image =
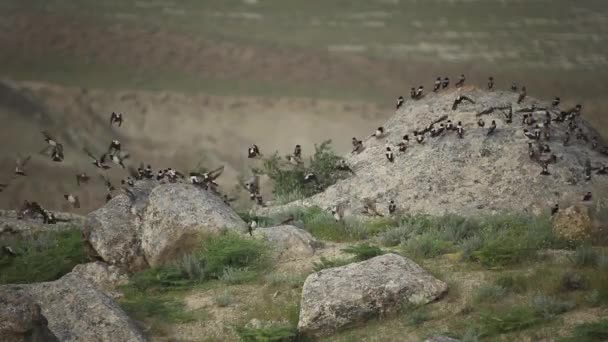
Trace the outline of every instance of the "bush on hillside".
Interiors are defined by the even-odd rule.
[[[12,256],[7,253],[0,254],[0,284],[15,283],[28,283],[50,281],[55,280],[68,273],[78,264],[87,262],[80,230],[74,229],[69,231],[55,232],[42,232],[31,237],[4,240],[2,244],[9,246],[18,255]]]

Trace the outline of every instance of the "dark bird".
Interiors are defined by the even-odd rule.
[[[494,85],[494,81],[493,77],[489,77],[488,80],[488,89],[491,90],[493,89]]]
[[[403,96],[399,96],[397,101],[396,104],[396,109],[398,109],[403,105],[404,101],[404,100]]]
[[[585,181],[590,181],[592,172],[591,161],[588,159],[587,158],[585,162],[584,171]]]
[[[301,158],[302,154],[302,150],[301,145],[297,144],[294,149],[293,156],[297,158]]]
[[[539,125],[535,125],[535,127],[533,133],[536,140],[540,140],[541,135],[541,131]]]
[[[64,196],[65,200],[69,203],[75,208],[80,208],[80,202],[78,196],[75,196],[71,194],[64,194]]]
[[[395,213],[397,208],[396,204],[395,204],[394,200],[392,200],[389,202],[388,209],[390,215],[391,213],[391,215]]]
[[[472,99],[468,97],[463,95],[458,95],[453,103],[452,110],[456,110],[459,104],[463,102],[464,101],[466,101],[473,104],[475,103]]]
[[[254,158],[260,156],[261,156],[261,154],[259,148],[256,144],[252,144],[248,149],[248,158]]]
[[[18,254],[14,252],[14,250],[9,246],[2,246],[2,247],[0,250],[1,254],[0,255],[1,256],[4,254],[9,256],[12,257],[16,257]]]
[[[510,91],[517,92],[518,88],[518,87],[517,83],[513,82],[510,88],[512,90]]]
[[[92,164],[96,166],[96,167],[104,170],[108,169],[112,168],[105,163],[106,158],[106,154],[105,153],[99,158],[95,157],[89,150],[85,148],[84,151],[92,160]]]
[[[598,146],[597,136],[593,136],[591,141],[592,149],[594,149],[595,150]]]
[[[120,141],[116,140],[112,140],[109,146],[108,150],[108,154],[110,154],[111,155],[121,151],[121,145]]]
[[[483,128],[485,125],[485,124],[484,120],[480,118],[477,123],[479,127]]]
[[[16,164],[14,172],[17,175],[22,176],[26,176],[25,169],[26,164],[28,163],[31,158],[32,157],[28,155],[28,156],[24,158],[20,157],[19,156],[16,160]]]
[[[442,89],[444,89],[448,87],[450,82],[449,77],[445,77],[442,82]]]
[[[312,183],[310,182],[318,183],[318,180],[316,174],[312,172],[309,172],[305,174],[303,179],[305,183]]]
[[[492,120],[491,124],[487,133],[487,136],[491,135],[495,130],[497,126],[495,120]]]
[[[560,97],[555,97],[553,101],[552,102],[552,107],[558,107],[561,101]]]
[[[456,128],[457,129],[457,133],[459,137],[459,138],[463,138],[463,136],[464,130],[462,126],[461,121],[458,121]]]
[[[582,201],[590,201],[592,198],[592,194],[591,192],[587,192],[583,197]]]
[[[386,150],[385,155],[389,162],[394,162],[394,155],[390,148],[391,147],[386,147]]]
[[[254,231],[257,227],[257,221],[253,219],[249,221],[248,226],[248,232],[250,236],[253,236],[253,229]]]
[[[548,163],[546,162],[545,161],[542,165],[542,170],[540,174],[543,175],[550,175],[549,171],[548,170]]]
[[[379,138],[383,138],[385,136],[385,132],[383,127],[381,126],[377,128],[377,129],[372,136],[373,137]]]
[[[123,117],[122,113],[111,112],[110,123],[110,125],[117,123],[120,128],[121,126],[123,121]]]
[[[559,210],[559,205],[557,202],[551,209],[551,216],[554,216]]]
[[[523,86],[519,95],[517,102],[519,105],[524,100],[527,94],[526,88],[527,87]]]
[[[410,91],[410,97],[413,99],[417,98],[416,97],[416,90],[413,86]]]
[[[437,77],[434,83],[434,86],[433,91],[436,92],[440,89],[442,84],[441,77]]]
[[[465,81],[465,75],[463,74],[461,74],[458,81],[455,84],[456,87],[462,87],[464,85]]]
[[[51,160],[56,161],[54,162],[59,162],[63,161],[64,157],[63,149],[63,145],[55,139],[46,131],[40,132],[43,134],[45,142],[48,144],[41,152],[41,154],[47,154],[51,150]]]
[[[78,186],[80,186],[81,184],[85,184],[89,181],[90,177],[85,173],[83,172],[76,175],[76,181]]]
[[[224,166],[223,165],[213,170],[206,172],[202,174],[202,179],[205,183],[210,184],[217,186],[218,184],[214,181],[220,177],[224,170]]]
[[[454,126],[451,120],[447,120],[446,125],[446,130],[449,131],[454,129]]]
[[[359,153],[364,150],[363,142],[355,137],[354,136],[351,140],[353,147],[352,153]]]

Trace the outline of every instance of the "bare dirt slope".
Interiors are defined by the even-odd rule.
[[[590,160],[593,168],[608,164],[608,157],[600,152],[603,144],[600,138],[594,151],[590,140],[598,134],[579,117],[576,121],[589,141],[578,140],[574,131],[567,147],[562,142],[568,129],[567,123],[552,122],[550,126],[550,139],[541,138],[540,143],[549,145],[551,152],[542,154],[540,159],[549,159],[551,154],[555,154],[558,160],[547,167],[551,175],[541,175],[541,164],[536,160],[531,160],[528,154],[528,143],[532,142],[538,156],[537,141],[524,137],[523,128],[533,132],[534,127],[522,124],[523,115],[518,110],[536,105],[540,107],[550,107],[550,103],[527,97],[521,104],[517,104],[518,93],[500,91],[489,92],[468,87],[428,95],[421,99],[407,101],[384,126],[388,135],[380,140],[373,137],[364,139],[365,150],[359,154],[349,154],[346,158],[357,174],[339,182],[322,193],[293,204],[316,205],[329,209],[340,204],[352,212],[359,212],[363,207],[362,199],[367,198],[377,202],[380,211],[386,213],[389,200],[393,199],[401,210],[407,212],[432,214],[455,213],[462,215],[510,210],[539,213],[558,203],[565,205],[580,201],[588,190],[599,196],[608,189],[608,176],[593,173],[589,181],[584,180],[586,159]],[[461,120],[465,134],[461,140],[455,131],[445,131],[436,138],[427,133],[422,144],[417,144],[412,131],[421,130],[445,116],[455,124]],[[504,114],[498,110],[488,115],[477,116],[482,110],[494,106],[503,106],[513,104],[513,123],[506,123]],[[475,100],[475,104],[462,103],[456,110],[452,110],[452,104],[459,93]],[[399,153],[397,145],[406,133],[410,138],[409,148],[403,153]],[[395,155],[394,163],[389,162],[385,156],[386,147],[391,147]],[[533,117],[540,123],[545,117],[545,110],[533,112]],[[497,128],[492,135],[487,134],[492,120],[496,121]],[[485,127],[479,127],[477,122],[480,117],[485,121]]]

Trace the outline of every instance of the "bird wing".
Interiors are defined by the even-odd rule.
[[[224,167],[222,164],[222,166],[216,169],[209,172],[208,173],[210,179],[213,180],[217,179],[223,172],[224,171]]]
[[[54,140],[53,138],[49,133],[45,131],[41,131],[42,135],[46,138],[44,139],[53,140],[54,142],[55,138]]]
[[[106,158],[107,154],[104,153],[101,157],[99,161],[101,162],[99,163],[103,163],[101,164],[105,163]]]

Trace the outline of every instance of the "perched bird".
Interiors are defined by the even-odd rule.
[[[548,170],[548,163],[544,162],[542,165],[542,170],[540,174],[543,175],[550,175],[549,171]]]
[[[462,87],[464,85],[465,81],[465,75],[463,74],[461,74],[458,81],[455,84],[456,87]]]
[[[485,123],[483,119],[481,118],[480,118],[477,123],[479,127],[483,128],[485,125]]]
[[[17,175],[22,176],[26,176],[25,169],[26,164],[28,163],[31,157],[31,156],[28,155],[28,156],[24,158],[20,157],[19,156],[16,160],[16,164],[14,172]]]
[[[495,130],[497,126],[495,120],[492,120],[491,124],[487,133],[487,136],[491,135]]]
[[[582,201],[590,201],[592,198],[592,194],[590,191],[586,193],[583,197]]]
[[[448,87],[450,82],[449,78],[447,77],[445,77],[442,82],[442,89],[444,89]]]
[[[555,97],[553,101],[552,102],[552,106],[553,108],[558,107],[561,101],[560,97]]]
[[[423,86],[419,86],[417,90],[416,91],[415,98],[419,99],[420,98],[423,96],[423,88],[424,88]]]
[[[535,149],[534,148],[532,142],[529,142],[528,145],[528,154],[530,158],[530,159],[534,159],[536,155]]]
[[[463,102],[464,101],[466,101],[473,104],[475,103],[472,99],[468,97],[463,95],[458,95],[460,96],[457,96],[453,103],[452,110],[456,110],[459,104]]]
[[[434,83],[434,86],[433,91],[436,92],[441,88],[442,80],[441,82],[441,77],[437,77]]]
[[[519,105],[524,100],[527,94],[525,85],[523,86],[519,95],[517,102]]]
[[[559,210],[559,205],[557,202],[551,209],[551,216],[554,216]]]
[[[415,88],[413,86],[410,91],[410,97],[413,99],[417,98],[416,97],[416,93],[417,93]]]
[[[51,160],[56,161],[54,162],[59,162],[63,161],[64,157],[63,150],[63,145],[56,140],[46,131],[41,131],[42,134],[47,145],[40,153],[43,154],[47,154],[51,150]]]
[[[256,144],[252,144],[248,149],[248,158],[253,158],[257,157],[261,155],[259,148]]]
[[[510,124],[511,122],[512,124],[512,120],[513,114],[512,107],[509,107],[508,110],[508,112],[504,113],[505,117],[505,122]]]
[[[381,126],[379,127],[378,127],[376,131],[372,135],[372,137],[379,138],[383,138],[385,136],[385,132],[383,127]]]
[[[302,154],[302,150],[301,145],[297,144],[294,149],[293,156],[297,158],[301,158]]]
[[[99,158],[95,157],[89,150],[85,148],[84,151],[92,160],[92,164],[101,169],[104,170],[112,168],[105,163],[106,158],[106,154],[105,153]]]
[[[518,87],[517,83],[513,82],[510,88],[512,90],[510,91],[517,92],[518,88]]]
[[[71,194],[64,194],[64,196],[65,200],[69,203],[75,208],[77,209],[80,208],[80,202],[78,196],[75,196]]]
[[[303,164],[303,162],[300,158],[293,155],[287,155],[285,156],[287,160],[291,165],[298,166],[302,164]]]
[[[493,77],[489,77],[488,80],[488,89],[491,90],[493,89],[494,85],[494,81]]]
[[[353,137],[351,141],[353,148],[352,153],[359,153],[364,150],[363,142],[355,137]]]
[[[388,207],[389,214],[391,214],[391,215],[395,213],[397,208],[396,204],[395,204],[394,200],[390,200]]]
[[[253,219],[249,221],[248,226],[248,232],[250,236],[253,236],[253,229],[254,231],[257,227],[257,221]]]
[[[110,121],[110,125],[117,123],[119,127],[121,127],[123,120],[123,114],[121,113],[112,112],[111,114]]]
[[[446,125],[446,130],[449,131],[454,129],[454,126],[451,120],[447,120]]]
[[[459,138],[463,138],[464,129],[463,129],[461,121],[458,121],[457,126],[456,124],[457,133],[459,137]]]
[[[390,147],[386,147],[386,150],[385,155],[389,162],[394,162],[394,156],[393,152],[392,152]]]
[[[396,109],[398,109],[403,105],[404,101],[404,100],[403,96],[399,96],[396,104]]]
[[[109,146],[107,154],[111,155],[121,151],[121,144],[119,140],[112,140]]]

